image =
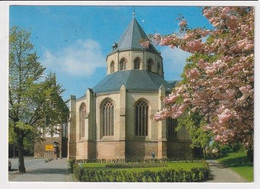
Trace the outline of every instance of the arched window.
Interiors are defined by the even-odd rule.
[[[85,137],[85,124],[86,110],[86,106],[83,102],[80,107],[80,111],[79,115],[80,121],[80,128],[79,126],[80,130],[80,138]]]
[[[135,132],[136,136],[147,136],[148,134],[148,104],[145,100],[141,99],[136,104],[135,109],[135,113],[136,119],[135,117],[136,123],[136,128]]]
[[[153,71],[154,63],[152,59],[149,59],[147,63],[148,65],[148,71]]]
[[[126,59],[124,58],[122,58],[119,64],[119,70],[125,70],[126,68]]]
[[[157,64],[158,69],[158,73],[160,73],[161,70],[161,66],[159,61]]]
[[[176,128],[177,126],[177,119],[167,118],[166,120],[167,130],[167,134],[168,138],[172,138],[177,136]]]
[[[140,58],[138,56],[134,61],[134,69],[140,69]]]
[[[115,70],[115,64],[113,60],[110,65],[110,73],[113,73]]]
[[[103,136],[113,136],[114,134],[114,105],[112,101],[110,100],[106,100],[102,106],[103,120],[102,126],[103,130]]]

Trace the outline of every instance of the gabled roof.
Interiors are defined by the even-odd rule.
[[[143,39],[149,40],[149,39],[145,33],[140,25],[135,18],[134,16],[127,28],[123,34],[120,38],[117,44],[117,47],[113,49],[113,51],[109,54],[116,52],[116,51],[133,50],[143,50],[143,48],[140,43],[140,40]],[[159,53],[152,44],[150,44],[149,48],[145,49],[147,50],[157,54],[159,54]]]
[[[128,70],[124,71],[121,71],[113,73],[108,75],[93,88],[93,92],[97,93],[114,92],[119,91],[122,85],[125,85],[126,89],[126,90],[140,92],[149,92],[158,91],[159,87],[162,85],[166,86],[165,87],[167,92],[171,91],[173,86],[166,81],[159,75],[158,74],[143,70]]]

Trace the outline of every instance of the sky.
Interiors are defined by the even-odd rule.
[[[165,34],[169,34],[178,31],[178,21],[176,20],[180,15],[184,16],[187,21],[190,28],[203,27],[211,29],[212,27],[208,21],[201,13],[202,8],[197,6],[189,7],[165,6],[88,6],[10,6],[9,15],[10,27],[16,25],[31,32],[31,41],[42,65],[46,68],[46,74],[50,72],[56,73],[57,79],[64,89],[63,98],[65,100],[69,99],[71,95],[76,95],[77,98],[83,96],[88,88],[92,88],[106,76],[106,56],[111,52],[113,43],[118,41],[121,35],[127,27],[133,16],[133,10],[137,20],[147,34],[152,34],[156,33]],[[169,81],[176,80],[180,80],[180,74],[182,73],[186,58],[191,55],[178,49],[172,49],[168,47],[155,46],[160,51],[163,58],[164,65],[165,79]]]

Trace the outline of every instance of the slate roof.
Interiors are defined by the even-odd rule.
[[[158,91],[158,90],[161,85],[165,85],[166,91],[170,92],[173,86],[171,84],[166,81],[159,75],[158,74],[143,70],[127,70],[125,71],[121,71],[113,73],[108,75],[93,88],[93,92],[97,93],[112,92],[119,91],[122,85],[125,85],[126,89],[129,91],[143,92]]]
[[[149,39],[145,33],[140,25],[135,18],[134,16],[127,28],[123,34],[120,38],[117,44],[117,47],[112,50],[111,54],[118,51],[131,50],[143,50],[143,48],[140,43],[140,39],[145,39],[149,40]],[[150,51],[157,54],[160,54],[152,44],[150,44],[149,48],[145,49],[146,50]]]

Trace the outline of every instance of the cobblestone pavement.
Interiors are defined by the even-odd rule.
[[[12,169],[9,173],[9,181],[23,181],[30,182],[28,181],[39,182],[43,181],[52,182],[70,182],[71,180],[68,169],[68,166],[66,158],[62,159],[53,160],[47,163],[46,164],[44,159],[25,158],[25,161],[26,173],[19,173],[18,170],[18,159],[9,159],[12,163]]]
[[[235,172],[229,168],[226,168],[224,167],[215,160],[207,160],[208,165],[209,164],[212,176],[213,176],[213,179],[211,180],[206,181],[208,182],[249,182],[243,178]]]

